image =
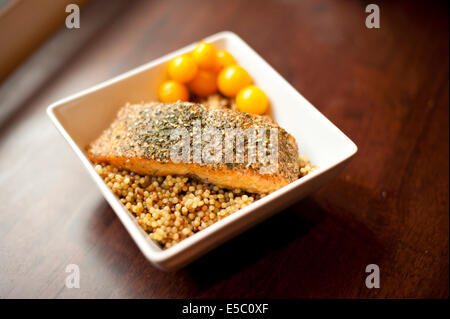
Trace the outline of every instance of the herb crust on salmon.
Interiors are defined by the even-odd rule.
[[[278,189],[297,179],[299,175],[298,156],[298,149],[295,139],[283,129],[266,116],[254,115],[227,109],[209,109],[200,104],[186,102],[168,103],[151,102],[144,104],[128,104],[121,108],[112,124],[94,141],[88,146],[88,155],[90,160],[95,163],[107,163],[118,168],[136,172],[142,175],[183,175],[194,176],[202,181],[232,189],[239,188],[249,192],[258,193],[269,193]],[[247,136],[244,140],[243,149],[237,149],[234,145],[235,158],[241,155],[244,161],[226,162],[222,158],[220,162],[174,161],[171,156],[171,150],[180,141],[170,137],[173,129],[184,129],[188,131],[193,141],[197,124],[201,129],[214,128],[216,133],[226,141],[226,132],[231,129],[262,129],[269,130],[274,129],[277,133],[276,140],[277,144],[276,167],[270,174],[261,172],[273,163],[261,161],[252,161],[250,155],[258,152]],[[257,136],[257,142],[270,148],[274,141],[264,134]],[[193,149],[190,154],[191,158],[195,158]],[[225,148],[225,142],[221,147]],[[245,153],[239,154],[240,150]]]

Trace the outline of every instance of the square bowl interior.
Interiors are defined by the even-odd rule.
[[[311,192],[337,174],[339,169],[356,153],[357,149],[355,144],[317,110],[238,36],[230,32],[222,32],[204,39],[221,49],[226,49],[235,57],[239,64],[244,66],[252,77],[255,83],[265,91],[271,103],[271,115],[275,121],[295,138],[299,146],[299,152],[311,160],[312,164],[319,166],[319,169],[223,219],[166,250],[160,249],[147,235],[136,222],[134,216],[128,212],[95,171],[87,156],[86,147],[106,129],[115,117],[118,109],[126,103],[137,103],[157,100],[158,87],[167,78],[166,65],[173,57],[191,51],[196,45],[192,44],[91,88],[52,104],[48,109],[48,114],[61,133],[77,154],[128,231],[146,257],[155,265],[167,270],[178,268],[218,245],[222,242],[257,223]]]

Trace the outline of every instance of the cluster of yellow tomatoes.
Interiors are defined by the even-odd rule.
[[[232,98],[236,98],[236,106],[238,110],[249,113],[258,114],[262,114],[267,111],[269,104],[268,99],[264,91],[253,85],[252,79],[245,69],[238,65],[233,56],[228,52],[224,50],[217,50],[213,44],[204,42],[200,42],[190,54],[185,54],[177,57],[169,62],[168,71],[170,80],[166,81],[160,86],[158,94],[161,102],[165,102],[188,101],[191,92],[200,97],[205,97],[218,91],[225,96]]]

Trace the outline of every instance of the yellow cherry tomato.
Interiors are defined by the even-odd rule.
[[[217,52],[217,60],[216,65],[217,63],[217,69],[220,70],[231,65],[237,64],[236,60],[234,58],[230,53],[225,50],[220,50],[218,51]]]
[[[252,84],[252,80],[250,76],[245,69],[237,65],[231,65],[222,70],[219,74],[218,79],[218,87],[220,92],[226,96],[230,97],[234,97],[243,88]]]
[[[213,44],[204,42],[200,42],[192,52],[191,55],[197,64],[199,68],[204,69],[210,70],[214,68],[216,66],[217,52],[216,48]]]
[[[199,70],[196,76],[193,81],[189,84],[191,91],[201,97],[205,97],[216,92],[217,90],[217,75],[213,71]]]
[[[243,89],[239,92],[236,98],[236,106],[239,111],[254,114],[258,114],[260,115],[266,112],[269,106],[269,101],[266,95],[263,90],[253,85],[250,85]]]
[[[161,102],[167,103],[171,102],[175,102],[179,100],[184,101],[188,101],[189,97],[189,92],[187,88],[184,84],[174,81],[165,81],[159,88],[159,98]]]
[[[197,73],[197,66],[193,58],[189,55],[182,55],[177,57],[170,61],[168,69],[169,76],[174,80],[182,83],[186,83],[192,81],[195,77]]]

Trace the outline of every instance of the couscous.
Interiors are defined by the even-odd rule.
[[[265,196],[265,194],[252,194],[239,189],[229,190],[214,185],[203,183],[189,177],[181,176],[141,176],[132,172],[122,171],[109,165],[99,164],[94,168],[109,187],[128,210],[136,216],[137,221],[153,240],[160,244],[162,248],[168,248],[188,237]],[[307,174],[315,169],[304,156],[299,159],[301,177]]]

